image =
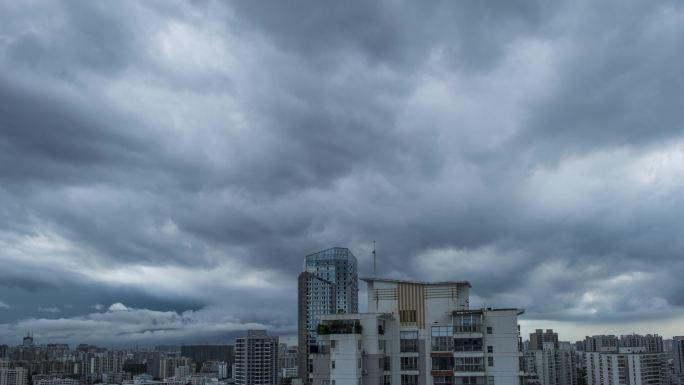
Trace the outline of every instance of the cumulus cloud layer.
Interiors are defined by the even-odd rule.
[[[684,10],[678,2],[465,2],[431,1],[415,4],[351,2],[217,3],[121,2],[117,3],[16,1],[0,4],[0,263],[2,336],[22,335],[27,328],[57,338],[76,338],[64,330],[87,330],[89,341],[121,340],[120,335],[150,334],[178,340],[221,336],[251,325],[268,326],[286,334],[295,323],[295,277],[305,254],[330,246],[349,246],[360,259],[361,272],[369,272],[369,242],[377,240],[381,274],[402,278],[471,280],[476,303],[525,307],[527,319],[573,322],[578,325],[666,320],[681,314],[684,298],[681,223],[684,172],[683,99]],[[148,324],[153,321],[166,325],[158,330]]]
[[[105,311],[100,311],[77,317],[52,319],[38,318],[24,319],[16,323],[0,325],[0,338],[14,339],[26,330],[39,330],[34,336],[37,340],[48,338],[54,341],[90,341],[94,343],[125,345],[163,343],[191,343],[199,338],[214,339],[218,337],[228,340],[247,328],[269,329],[276,333],[283,333],[289,331],[291,326],[272,323],[243,322],[227,315],[220,309],[209,307],[196,312],[192,311],[179,312],[131,308],[121,303],[114,303]]]

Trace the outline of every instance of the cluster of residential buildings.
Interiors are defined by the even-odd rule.
[[[67,344],[35,345],[31,334],[24,337],[21,345],[15,346],[0,345],[0,385],[91,385],[96,384],[139,385],[227,385],[236,383],[247,384],[277,384],[286,379],[297,377],[297,347],[278,342],[278,337],[268,336],[266,331],[252,330],[243,337],[237,338],[235,345],[204,345],[158,346],[153,348],[116,350],[88,345],[79,345],[72,350]]]
[[[666,340],[657,335],[596,335],[574,343],[562,341],[552,329],[536,330],[524,342],[517,321],[523,310],[515,308],[470,308],[471,284],[467,281],[424,282],[371,277],[359,279],[356,258],[347,248],[332,248],[306,256],[303,270],[298,278],[298,346],[288,346],[263,330],[250,330],[235,340],[235,345],[164,346],[146,350],[113,350],[84,345],[72,349],[62,344],[35,346],[29,334],[20,346],[11,347],[0,345],[0,385],[91,385],[97,383],[127,385],[443,385],[684,385],[684,336]],[[367,313],[359,313],[359,280],[366,284]]]
[[[667,341],[657,334],[639,335],[635,334],[618,336],[614,335],[602,335],[588,336],[583,340],[574,343],[559,341],[558,334],[549,329],[545,331],[540,329],[530,335],[529,341],[524,342],[524,361],[525,383],[529,385],[682,385],[684,377],[684,337],[676,337]]]

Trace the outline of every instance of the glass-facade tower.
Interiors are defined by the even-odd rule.
[[[358,281],[357,260],[348,248],[335,247],[305,256],[304,271],[300,274],[298,282],[298,333],[299,355],[299,371],[300,377],[305,385],[308,381],[308,360],[309,346],[315,344],[317,336],[316,329],[321,315],[341,312],[346,313],[358,313]]]
[[[332,283],[335,287],[335,296],[334,300],[336,312],[342,312],[350,314],[354,313],[358,313],[358,283],[357,260],[350,250],[346,248],[335,247],[306,256],[305,263],[305,271],[325,280]]]

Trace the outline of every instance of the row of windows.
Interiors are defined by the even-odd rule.
[[[483,377],[463,377],[441,376],[433,376],[433,384],[436,385],[485,385]],[[495,385],[494,377],[487,377],[487,385]]]
[[[481,338],[471,339],[473,338],[462,338],[440,337],[432,337],[432,351],[440,351],[444,352],[449,351],[469,351],[478,352],[483,350],[483,342]],[[493,346],[487,346],[487,353],[493,353]]]
[[[436,385],[484,385],[484,377],[472,377],[434,376],[432,381]],[[417,375],[409,375],[405,374],[400,376],[402,385],[413,385],[417,384]],[[391,385],[391,375],[385,375],[380,378],[380,383],[384,385]],[[487,385],[495,385],[495,378],[490,376],[486,378],[487,380]],[[336,380],[323,380],[323,385],[336,385]]]
[[[434,337],[446,336],[450,336],[454,334],[454,332],[458,333],[462,333],[481,332],[482,328],[481,329],[482,325],[478,323],[473,324],[470,318],[454,317],[454,326],[433,326],[430,334]],[[486,330],[486,334],[493,334],[493,327],[487,325]],[[464,320],[468,319],[468,321]],[[400,314],[401,317],[401,311]]]

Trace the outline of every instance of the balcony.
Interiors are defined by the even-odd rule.
[[[454,334],[473,333],[482,333],[482,325],[480,324],[474,324],[472,325],[455,325],[453,329],[454,330]]]
[[[330,347],[327,345],[310,345],[309,348],[309,352],[312,354],[329,354],[330,352]]]
[[[320,324],[316,328],[316,332],[318,335],[341,334],[362,334],[362,327],[358,320],[333,320],[331,321],[326,321]]]

